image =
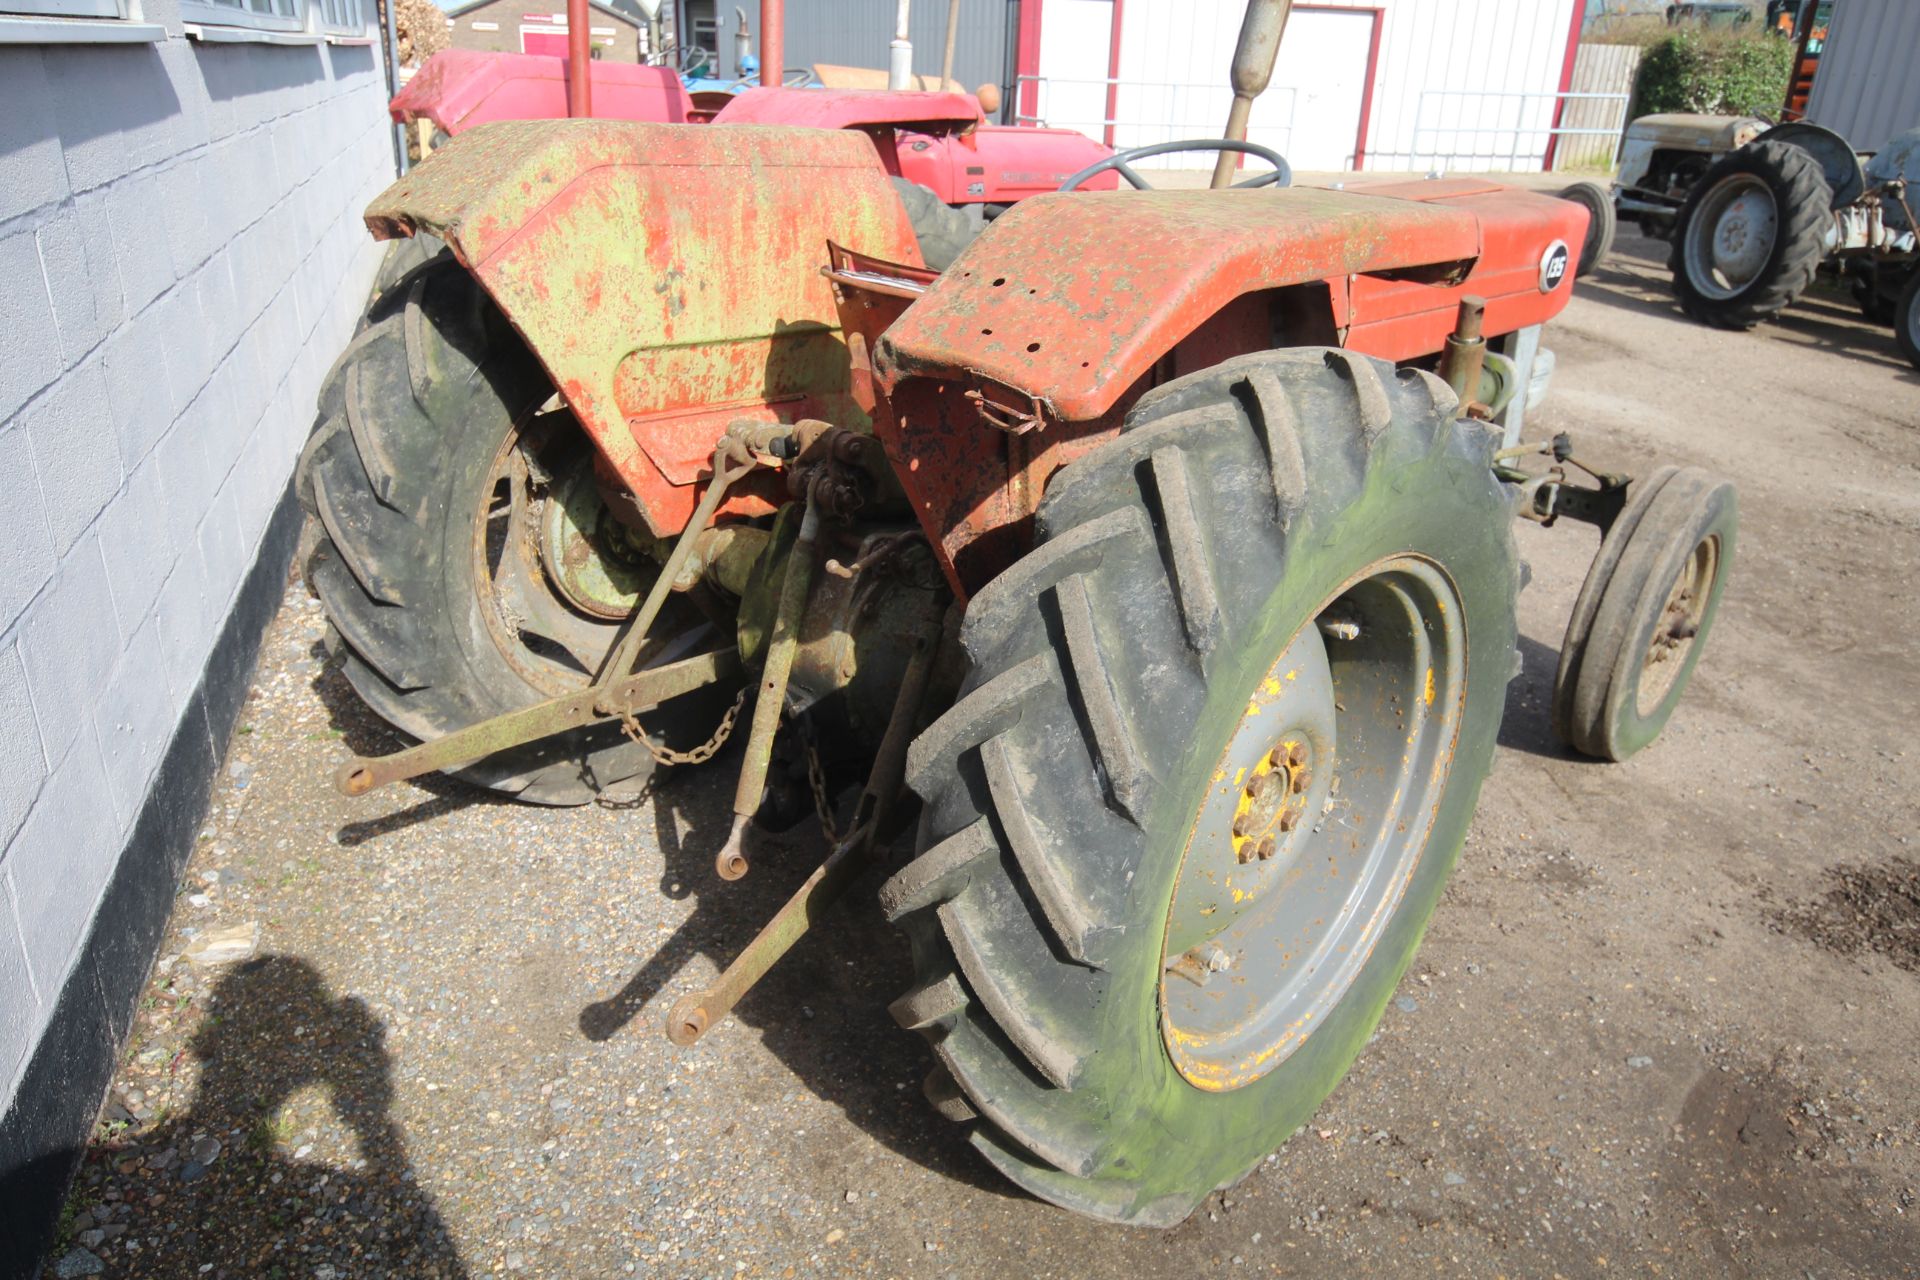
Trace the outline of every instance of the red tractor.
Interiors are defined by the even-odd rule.
[[[926,266],[882,153],[850,130],[574,121],[498,123],[457,136],[369,207],[376,236],[437,235],[446,248],[387,290],[327,381],[298,484],[320,533],[307,565],[354,689],[419,746],[347,762],[335,781],[349,795],[437,770],[540,803],[571,804],[719,754],[737,770],[731,833],[714,851],[717,881],[738,880],[765,849],[757,828],[818,807],[831,852],[711,988],[680,999],[665,1029],[681,1045],[702,1037],[864,869],[886,863],[878,904],[910,936],[918,978],[891,1011],[932,1045],[926,1095],[1005,1175],[1045,1199],[1114,1221],[1167,1225],[1254,1167],[1317,1108],[1367,1042],[1458,857],[1517,669],[1515,517],[1587,520],[1607,532],[1570,624],[1554,698],[1557,728],[1581,752],[1618,759],[1649,744],[1672,713],[1713,621],[1736,535],[1732,488],[1696,470],[1664,468],[1645,481],[1584,471],[1566,444],[1504,443],[1487,419],[1529,390],[1487,340],[1530,331],[1566,305],[1586,218],[1577,204],[1475,181],[1386,181],[1327,191],[1286,187],[1284,165],[1239,189],[1070,191],[1025,199],[985,227],[944,272]],[[1288,4],[1254,0],[1234,63],[1235,111],[1215,177],[1230,176],[1249,104],[1269,75]],[[1095,165],[1142,186],[1128,151]],[[911,856],[889,864],[896,835],[912,823]]]

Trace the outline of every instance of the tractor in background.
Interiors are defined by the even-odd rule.
[[[1655,114],[1634,120],[1624,135],[1612,198],[1618,217],[1635,219],[1648,236],[1669,240],[1673,289],[1687,315],[1718,328],[1746,329],[1780,314],[1824,271],[1845,280],[1868,322],[1892,327],[1900,354],[1920,369],[1920,142],[1920,128],[1901,133],[1876,152],[1860,152],[1839,134],[1804,119],[1833,8],[1832,0],[1771,0],[1767,8],[1768,29],[1795,42],[1794,66],[1778,125],[1754,116]]]
[[[1112,154],[1112,150],[1072,129],[990,124],[986,116],[999,109],[1000,87],[984,84],[974,93],[900,89],[885,93],[808,87],[768,70],[757,88],[735,83],[722,92],[690,92],[683,77],[670,67],[612,63],[578,54],[566,58],[450,49],[436,53],[394,97],[388,109],[393,120],[425,135],[427,152],[468,130],[493,121],[582,117],[662,123],[775,124],[856,130],[869,137],[920,231],[923,249],[941,267],[989,220],[1020,199],[1056,189],[1069,175]],[[761,37],[766,66],[779,67],[784,26],[776,4],[762,14]],[[569,31],[587,31],[586,0],[569,0]],[[1091,182],[1095,188],[1111,189],[1118,179],[1105,172]]]
[[[1701,173],[1675,216],[1668,264],[1681,306],[1694,319],[1722,328],[1745,329],[1772,318],[1798,299],[1823,269],[1849,281],[1855,299],[1870,322],[1891,325],[1900,352],[1920,369],[1920,166],[1920,127],[1901,133],[1875,154],[1862,155],[1830,130],[1802,121],[1774,126],[1716,160]]]
[[[297,482],[316,535],[305,566],[344,674],[367,705],[417,745],[344,762],[334,783],[350,797],[437,770],[535,803],[568,804],[635,789],[659,768],[727,768],[733,817],[712,839],[711,902],[770,852],[761,830],[815,808],[828,853],[713,983],[675,1002],[664,1028],[675,1044],[698,1042],[864,871],[879,870],[878,907],[908,934],[916,976],[891,1013],[930,1044],[926,1097],[1003,1174],[1039,1197],[1109,1221],[1168,1226],[1253,1169],[1322,1103],[1366,1044],[1460,853],[1517,671],[1515,519],[1588,522],[1605,532],[1571,618],[1554,689],[1554,727],[1579,752],[1616,760],[1648,747],[1672,716],[1716,619],[1737,532],[1734,490],[1704,471],[1666,466],[1639,480],[1588,467],[1567,439],[1522,441],[1492,425],[1530,386],[1488,343],[1537,331],[1568,303],[1587,222],[1578,204],[1475,180],[1366,180],[1332,191],[1290,187],[1284,159],[1244,140],[1248,109],[1269,78],[1290,5],[1253,0],[1240,31],[1227,136],[1109,154],[986,223],[944,270],[926,261],[885,149],[857,129],[524,119],[466,129],[374,201],[365,218],[377,238],[434,236],[443,247],[390,284],[326,381]],[[1212,190],[1152,191],[1133,164],[1175,147],[1218,153]],[[1241,153],[1274,166],[1229,190]],[[1133,190],[1088,190],[1116,173]]]

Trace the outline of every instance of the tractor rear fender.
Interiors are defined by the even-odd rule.
[[[1480,226],[1471,212],[1438,205],[1300,187],[1288,190],[1111,192],[1044,195],[1022,202],[999,217],[874,347],[875,374],[889,393],[914,376],[979,378],[1030,394],[1053,421],[1097,420],[1167,352],[1242,294],[1311,282],[1335,280],[1334,321],[1347,324],[1346,282],[1356,274],[1446,264],[1464,273],[1480,254]]]
[[[458,136],[376,198],[364,215],[376,238],[426,231],[443,238],[533,350],[613,473],[631,490],[644,523],[658,536],[678,533],[691,513],[714,446],[733,420],[789,421],[810,416],[858,425],[866,419],[849,395],[850,367],[829,283],[819,273],[828,240],[860,245],[899,262],[920,262],[911,226],[869,142],[857,133],[754,126],[691,128],[590,119],[496,123]],[[747,490],[730,499],[723,512],[760,515],[772,509],[767,497]]]
[[[1132,399],[1151,385],[1240,354],[1281,345],[1328,343],[1399,361],[1438,353],[1465,293],[1484,295],[1489,338],[1545,321],[1566,305],[1585,228],[1584,208],[1546,196],[1468,180],[1381,183],[1368,189],[1120,192],[1038,196],[1007,211],[872,344],[873,374],[884,401],[875,422],[957,592],[971,593],[1020,553],[1034,506],[1051,471],[1111,435]]]
[[[1752,142],[1774,141],[1790,143],[1808,152],[1821,167],[1831,192],[1831,207],[1837,210],[1857,200],[1865,192],[1866,180],[1860,157],[1846,140],[1832,130],[1804,121],[1793,121],[1774,126],[1757,135]]]

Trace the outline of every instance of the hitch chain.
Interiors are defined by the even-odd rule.
[[[680,751],[654,744],[631,710],[622,708],[618,713],[623,732],[632,740],[643,745],[658,763],[664,765],[682,765],[703,763],[717,753],[730,737],[750,687],[743,685],[729,709],[722,716],[714,732],[705,742],[685,751]]]
[[[833,818],[833,811],[823,764],[820,758],[811,725],[801,717],[795,726],[800,736],[806,761],[809,785],[823,835],[829,847],[838,844],[841,838]]]

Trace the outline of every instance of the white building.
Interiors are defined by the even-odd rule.
[[[288,481],[312,420],[317,386],[354,327],[379,256],[358,215],[393,175],[396,161],[371,0],[0,0],[0,477],[0,860],[0,1275],[31,1267],[103,1096],[237,713],[263,628],[277,607],[300,518]]]
[[[1254,106],[1248,140],[1278,149],[1299,170],[1538,170],[1550,165],[1551,130],[1571,79],[1583,7],[1577,0],[1327,0],[1293,6],[1271,85]],[[1228,68],[1244,8],[1242,0],[1022,0],[1018,52],[1020,116],[1078,128],[1117,147],[1219,135],[1229,105]],[[1181,157],[1168,166],[1205,167],[1207,157]]]

